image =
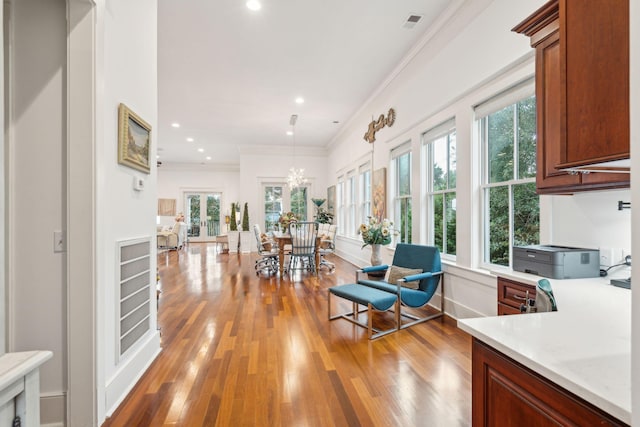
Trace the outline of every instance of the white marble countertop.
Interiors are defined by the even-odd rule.
[[[458,326],[473,336],[629,425],[631,420],[631,290],[615,287],[609,284],[609,278],[589,279],[550,280],[558,307],[557,312],[464,319],[458,320]],[[495,275],[523,282],[536,284],[538,277],[522,273],[501,273]]]

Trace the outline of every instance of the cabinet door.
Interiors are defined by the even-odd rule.
[[[562,120],[563,116],[561,106],[561,63],[559,33],[556,29],[547,39],[536,46],[536,88],[537,122],[537,171],[536,182],[538,193],[557,192],[560,187],[568,191],[578,187],[581,181],[579,175],[571,175],[567,172],[555,168],[561,161]]]
[[[493,426],[622,426],[626,425],[587,402],[474,338],[472,348],[472,423],[474,427]]]
[[[591,0],[587,1],[560,0],[560,32],[562,63],[562,98],[566,124],[566,136],[562,141],[562,167],[582,166],[590,163],[629,158],[629,0]]]

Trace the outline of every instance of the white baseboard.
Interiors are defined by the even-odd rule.
[[[161,350],[159,333],[156,331],[148,337],[146,341],[135,353],[130,355],[127,360],[121,361],[117,371],[107,382],[105,390],[105,403],[106,417],[110,416],[117,408],[158,355]]]
[[[64,427],[66,406],[66,395],[63,393],[55,394],[51,393],[47,394],[42,393],[40,399],[40,418],[41,426],[60,427]]]

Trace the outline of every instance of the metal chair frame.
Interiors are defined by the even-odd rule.
[[[302,221],[300,222],[293,222],[289,224],[289,232],[291,236],[291,250],[288,271],[290,274],[294,269],[305,270],[309,270],[314,273],[316,272],[315,258],[316,244],[318,229],[318,223]],[[301,267],[293,267],[298,261]]]

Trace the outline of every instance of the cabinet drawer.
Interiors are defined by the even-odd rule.
[[[522,314],[519,308],[515,308],[509,305],[505,305],[505,304],[499,302],[498,305],[498,313],[496,313],[500,316],[505,315]]]
[[[535,286],[514,281],[500,277],[498,277],[497,285],[498,297],[498,314],[515,314],[520,312],[519,309],[521,304],[525,302],[528,293],[530,299],[535,299]],[[516,311],[506,312],[508,311],[506,307],[510,307]]]

